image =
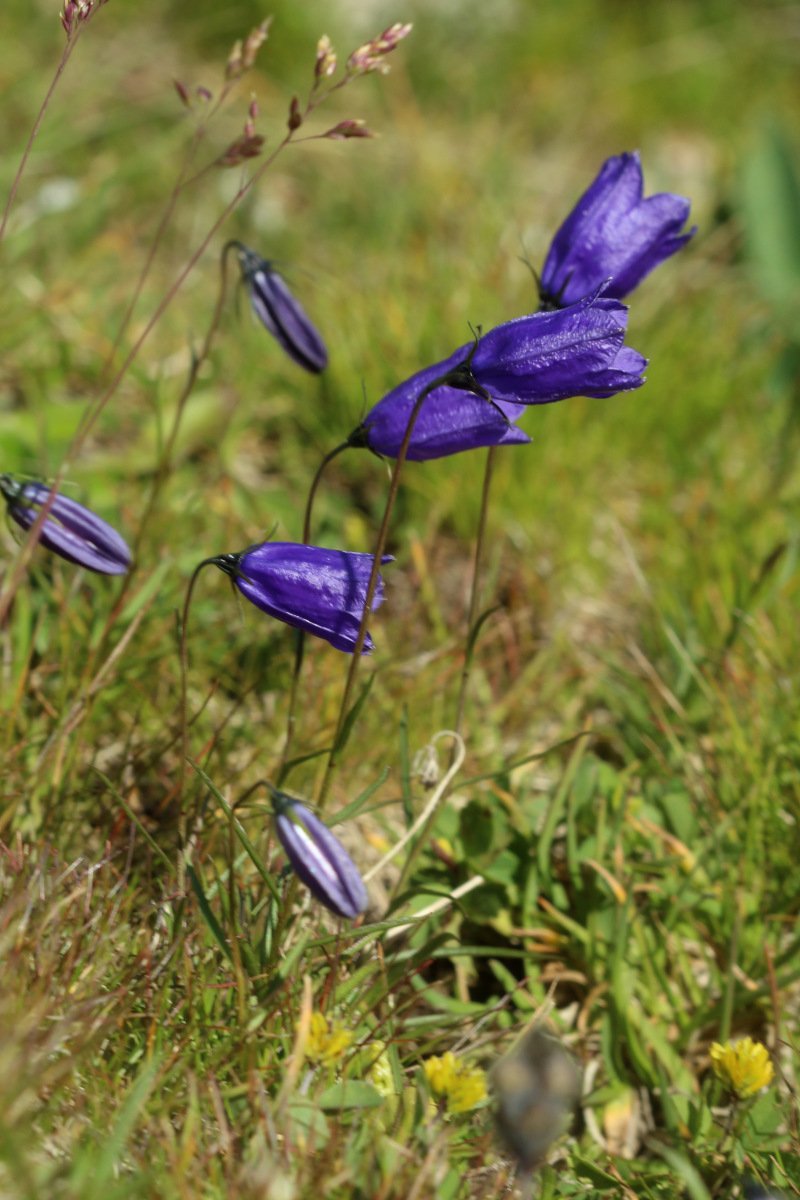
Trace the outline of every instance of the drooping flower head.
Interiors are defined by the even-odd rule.
[[[328,364],[328,353],[323,340],[300,304],[290,291],[282,277],[270,262],[237,242],[231,242],[225,249],[236,248],[243,280],[248,292],[252,309],[258,319],[275,338],[293,361],[311,373],[320,373]]]
[[[96,572],[110,575],[123,574],[129,569],[132,558],[131,551],[119,533],[103,520],[74,500],[56,492],[39,533],[39,541],[46,547],[68,561]],[[25,531],[33,525],[40,510],[52,495],[52,491],[45,483],[21,481],[3,473],[0,477],[0,493],[6,499],[8,515]]]
[[[563,308],[592,293],[608,280],[604,295],[621,299],[631,292],[649,272],[689,241],[697,227],[683,232],[690,210],[690,200],[668,192],[645,198],[643,177],[638,151],[610,157],[555,235],[544,264],[540,281],[540,297],[544,308]]]
[[[295,874],[321,903],[338,916],[353,919],[363,912],[367,904],[367,893],[359,872],[341,843],[321,820],[302,802],[270,786],[277,835]]]
[[[364,608],[368,583],[374,559],[374,555],[328,549],[293,543],[265,542],[238,553],[223,554],[208,560],[230,576],[238,589],[249,601],[270,615],[294,627],[326,640],[336,648],[347,653],[354,652]],[[376,609],[383,600],[383,583],[380,577],[371,609]],[[374,646],[368,634],[362,651],[367,654]],[[382,561],[391,561],[387,555]]]
[[[513,424],[528,405],[549,403],[574,396],[604,397],[641,386],[646,359],[624,343],[628,309],[618,301],[594,292],[568,308],[521,317],[496,327],[473,343],[462,346],[447,359],[412,376],[379,401],[350,436],[349,443],[394,458],[402,443],[412,410],[420,392],[438,378],[467,365],[474,381],[475,393],[445,383],[430,394],[420,410],[409,446],[409,460],[432,459],[479,447],[530,442],[530,438]]]

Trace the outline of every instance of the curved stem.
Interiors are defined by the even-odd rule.
[[[375,547],[372,567],[367,588],[362,617],[346,680],[331,748],[317,801],[318,807],[322,810],[332,781],[333,773],[338,763],[339,745],[347,717],[367,631],[367,624],[371,614],[390,523],[399,487],[400,478],[416,423],[424,402],[431,393],[444,384],[453,384],[454,375],[459,369],[455,368],[430,383],[421,391],[413,405],[402,442],[396,456],[384,512]],[[462,367],[469,364],[474,348],[466,362]]]
[[[221,275],[220,286],[212,316],[202,344],[198,354],[192,354],[192,359],[186,382],[179,396],[172,424],[159,462],[156,469],[155,476],[141,520],[134,545],[134,555],[137,555],[145,528],[169,473],[171,461],[187,402],[194,388],[200,370],[210,353],[212,344],[221,320],[227,287],[227,255],[233,243],[229,243],[224,247],[221,257]]]
[[[216,234],[235,210],[239,203],[272,164],[293,137],[290,130],[258,169],[238,190],[212,225],[164,295],[108,385],[98,399],[89,406],[78,426],[60,466],[53,484],[53,491],[57,490],[75,457],[106,406],[117,390],[151,333],[178,293]],[[36,543],[47,511],[43,508],[29,532],[14,566],[9,575],[6,587],[0,599],[0,626],[6,617]]]
[[[78,24],[73,34],[69,39],[63,51],[59,63],[32,127],[10,190],[0,224],[0,243],[4,237],[12,207],[34,143],[54,92],[70,58],[83,26]]]
[[[315,474],[309,491],[304,514],[303,531],[303,544],[310,544],[311,519],[314,500],[324,472],[330,462],[350,445],[350,441],[345,441],[337,446],[323,458]]]
[[[303,630],[298,630],[296,634],[294,666],[287,709],[286,734],[277,773],[278,787],[282,783],[288,772],[287,764],[294,737],[296,718],[296,709],[306,636]],[[315,495],[327,465],[340,453],[349,447],[349,442],[342,442],[323,458],[314,476],[307,499],[303,524],[303,544],[309,544],[312,512]]]
[[[187,149],[184,159],[153,238],[144,264],[106,362],[104,371],[110,368],[136,306],[166,229],[181,193],[198,180],[208,171],[207,166],[187,180],[187,175],[197,149],[207,131],[208,126],[225,101],[231,89],[230,81],[223,88],[219,96],[211,108],[196,126]]]
[[[365,884],[382,870],[404,847],[419,831],[423,832],[404,865],[396,892],[407,876],[429,825],[454,776],[462,766],[465,756],[465,748],[463,740],[459,734],[452,730],[441,730],[431,739],[434,745],[441,737],[448,737],[453,741],[451,766],[440,781],[425,807],[413,824],[402,837],[382,859],[367,871],[363,877]]]
[[[180,731],[181,749],[179,777],[176,792],[179,801],[182,795],[188,758],[188,650],[187,629],[190,605],[197,578],[202,569],[217,562],[214,556],[200,562],[195,568],[189,581],[180,620],[179,656],[180,666]],[[183,823],[180,829],[183,835],[184,829]],[[180,820],[185,820],[183,813]]]
[[[131,319],[167,227],[177,204],[178,199],[185,183],[185,178],[201,134],[200,127],[195,132],[177,178],[169,197],[150,245],[142,268],[103,368],[104,372],[110,369]]]
[[[480,569],[486,530],[489,501],[496,451],[496,446],[488,448],[483,481],[480,512],[475,547],[466,634],[465,652],[457,702],[454,729],[456,733],[461,733],[468,685],[474,652],[473,640],[480,598]]]

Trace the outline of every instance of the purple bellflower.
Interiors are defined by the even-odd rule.
[[[292,360],[311,373],[320,373],[328,364],[328,354],[325,344],[302,307],[289,290],[284,280],[271,263],[236,241],[227,244],[237,250],[242,277],[248,292],[252,309],[258,319],[274,337]]]
[[[244,596],[263,611],[296,628],[322,638],[341,651],[353,654],[363,614],[368,583],[374,559],[374,555],[313,547],[305,544],[267,542],[238,553],[225,554],[207,560],[228,574]],[[380,578],[371,608],[376,609],[383,599],[383,582]],[[372,639],[367,635],[362,652],[369,653],[373,648]],[[391,561],[390,556],[385,556],[382,561]]]
[[[367,893],[359,872],[341,843],[328,828],[310,809],[295,798],[270,787],[278,837],[294,872],[317,899],[337,916],[354,920],[367,906]]]
[[[565,309],[531,314],[497,326],[472,344],[463,345],[451,357],[410,377],[379,401],[350,436],[349,445],[369,448],[379,455],[394,457],[398,453],[415,402],[421,391],[440,377],[453,372],[455,387],[445,382],[425,399],[415,423],[407,457],[416,461],[436,458],[479,447],[530,442],[530,438],[513,424],[528,405],[551,403],[573,396],[604,397],[641,386],[646,359],[624,343],[628,309],[623,304],[596,292]],[[464,390],[463,373],[469,372],[474,391]]]
[[[611,157],[605,161],[599,173],[555,235],[544,264],[539,285],[542,308],[562,308],[572,304],[607,282],[603,295],[620,299],[630,293],[648,273],[678,250],[693,237],[696,227],[682,233],[690,211],[690,200],[669,192],[643,198],[644,182],[638,151]]]
[[[39,539],[44,546],[68,561],[96,572],[110,575],[123,574],[130,568],[132,558],[131,551],[119,533],[99,517],[72,499],[56,493],[40,530]],[[0,474],[0,492],[6,501],[9,516],[26,531],[33,525],[41,508],[51,495],[51,489],[44,483],[19,481],[6,474]]]

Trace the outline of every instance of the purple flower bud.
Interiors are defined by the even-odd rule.
[[[302,544],[269,542],[254,546],[243,552],[223,555],[208,560],[231,576],[237,588],[256,606],[285,623],[324,639],[341,651],[353,654],[363,614],[368,583],[374,559],[374,555],[319,548]],[[371,609],[376,609],[383,600],[383,582],[380,577]],[[373,648],[372,639],[367,635],[363,651],[368,654]],[[392,561],[386,555],[382,562]]]
[[[328,356],[325,344],[298,301],[294,298],[280,274],[274,269],[271,263],[235,241],[231,243],[237,250],[243,279],[248,290],[251,306],[256,316],[294,361],[309,372],[319,373],[327,366]]]
[[[549,308],[565,307],[586,296],[610,279],[604,294],[609,297],[622,298],[632,291],[650,271],[688,242],[696,231],[696,227],[681,233],[689,216],[690,202],[686,198],[666,192],[643,199],[643,178],[638,151],[610,157],[603,165],[597,177],[581,198],[554,237],[541,274],[540,293],[543,306]]]
[[[39,539],[44,546],[71,562],[99,573],[115,575],[125,573],[131,565],[131,551],[121,536],[109,525],[83,506],[60,494],[56,494],[41,528]],[[39,510],[51,494],[51,489],[43,483],[18,481],[3,473],[0,477],[0,493],[6,499],[9,516],[26,531],[34,524]]]
[[[367,904],[366,889],[357,869],[341,843],[315,814],[297,799],[270,787],[278,837],[294,872],[318,900],[337,916],[353,919],[363,912]]]
[[[465,344],[446,360],[419,372],[387,394],[368,414],[350,438],[350,445],[367,447],[379,454],[394,458],[402,442],[414,403],[425,386],[465,363],[478,391],[483,390],[491,399],[445,384],[433,391],[421,407],[410,442],[408,458],[414,460],[432,459],[479,447],[530,442],[528,436],[514,425],[526,405],[547,403],[578,395],[602,397],[641,386],[646,359],[624,344],[628,310],[620,302],[595,294],[564,310],[537,313],[502,324],[479,339],[476,345]]]

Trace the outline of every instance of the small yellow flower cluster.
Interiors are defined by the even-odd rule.
[[[353,1033],[348,1030],[338,1021],[330,1021],[322,1012],[316,1011],[311,1014],[310,1029],[305,1051],[307,1057],[310,1061],[328,1065],[336,1063],[353,1043]]]
[[[710,1056],[714,1072],[718,1079],[741,1099],[753,1096],[772,1081],[774,1074],[773,1066],[766,1047],[762,1044],[754,1042],[749,1036],[738,1040],[711,1044]]]
[[[454,1114],[468,1112],[486,1098],[487,1093],[485,1072],[479,1068],[472,1067],[457,1059],[453,1053],[449,1051],[440,1057],[431,1057],[424,1062],[423,1067],[429,1086],[436,1097],[445,1101],[449,1112]]]

